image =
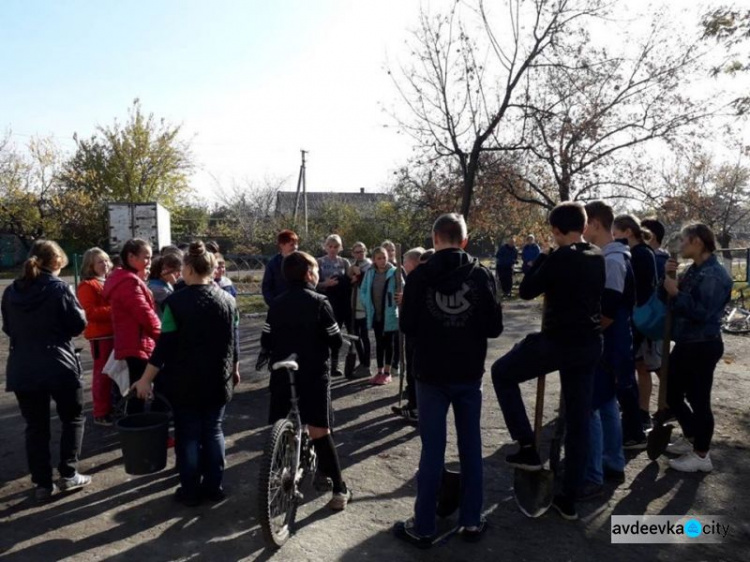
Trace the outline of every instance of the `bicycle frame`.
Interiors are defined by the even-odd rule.
[[[302,437],[303,429],[298,405],[299,399],[297,395],[296,385],[295,370],[290,368],[286,368],[289,378],[291,397],[291,408],[287,417],[293,424],[295,428],[295,436],[296,448],[294,466],[294,479],[295,493],[297,493],[297,487],[303,475],[303,471],[301,464]]]

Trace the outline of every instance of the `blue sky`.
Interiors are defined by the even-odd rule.
[[[133,98],[140,98],[145,110],[182,126],[199,168],[192,182],[202,196],[211,199],[215,178],[226,187],[233,180],[261,180],[264,176],[288,178],[288,188],[295,186],[301,147],[309,150],[308,185],[311,190],[379,189],[386,185],[396,167],[406,162],[411,152],[408,140],[396,134],[391,119],[381,111],[380,102],[390,106],[397,94],[384,69],[387,59],[406,59],[404,42],[417,20],[419,0],[244,0],[172,0],[83,1],[0,0],[0,132],[9,128],[20,145],[31,135],[53,135],[65,151],[73,150],[72,133],[89,136],[98,124],[110,124],[116,118],[124,119]],[[697,8],[693,4],[685,22],[695,25]],[[425,0],[433,9],[451,0]],[[646,0],[628,0],[627,6],[646,6]]]
[[[88,136],[97,124],[110,124],[115,117],[124,118],[131,100],[139,96],[145,109],[176,123],[182,123],[201,169],[194,182],[204,196],[211,190],[213,176],[228,184],[233,179],[289,176],[290,187],[296,182],[300,148],[311,150],[307,181],[311,189],[352,189],[383,186],[392,168],[408,157],[409,147],[383,126],[388,120],[377,104],[393,95],[383,68],[388,42],[408,26],[407,17],[416,13],[417,3],[404,10],[404,3],[391,0],[370,5],[334,0],[315,2],[295,0],[268,1],[69,1],[53,2],[4,0],[0,6],[0,129],[10,128],[20,144],[30,135],[54,135],[64,149],[72,150],[72,132]]]

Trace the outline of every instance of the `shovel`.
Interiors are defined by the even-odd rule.
[[[658,403],[658,411],[663,411],[667,406],[666,402],[667,392],[667,383],[669,367],[669,357],[671,349],[671,338],[673,319],[671,308],[671,298],[668,298],[667,303],[664,330],[664,338],[662,344],[662,360],[660,370],[660,377]],[[673,425],[669,424],[660,416],[656,416],[655,424],[653,428],[649,433],[647,439],[647,454],[650,460],[654,461],[660,457],[665,452],[670,441],[673,428]]]
[[[355,378],[355,371],[357,356],[356,344],[361,340],[355,333],[356,329],[356,311],[358,298],[358,294],[361,283],[361,275],[360,281],[351,284],[351,289],[350,304],[351,310],[347,327],[348,333],[357,339],[349,339],[349,346],[347,354],[345,358],[345,363],[344,374],[347,379],[352,380]],[[361,271],[362,266],[359,265]],[[355,261],[355,264],[359,263]]]
[[[551,506],[554,494],[554,473],[548,469],[543,468],[538,471],[531,471],[519,469],[514,469],[514,496],[519,509],[528,517],[535,518],[544,514]],[[537,379],[537,390],[534,425],[535,437],[535,448],[539,451],[541,436],[544,401],[545,383],[545,374]]]
[[[559,404],[558,417],[555,426],[553,438],[550,447],[550,468],[557,479],[560,474],[560,466],[561,448],[565,435],[565,403],[561,389]]]
[[[401,411],[404,389],[404,384],[406,373],[405,341],[403,332],[399,331],[398,335],[399,357],[399,382],[398,405],[398,411]],[[401,244],[396,244],[396,250],[395,255],[397,272],[395,281],[396,285],[395,289],[396,293],[403,293],[402,263]],[[400,305],[399,310],[400,313]]]
[[[349,341],[349,348],[345,360],[344,374],[346,378],[350,380],[354,378],[354,372],[356,364],[357,355],[354,341]],[[356,291],[358,290],[357,286],[353,286],[351,293],[351,311],[347,329],[350,334],[354,334],[355,315],[356,313]]]

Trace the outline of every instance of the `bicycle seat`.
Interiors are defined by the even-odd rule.
[[[272,370],[283,370],[281,369],[296,371],[300,368],[296,360],[298,355],[293,354],[284,360],[277,362],[272,365]]]

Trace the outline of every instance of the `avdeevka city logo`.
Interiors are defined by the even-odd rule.
[[[703,527],[701,523],[696,519],[691,519],[685,523],[684,527],[684,531],[687,536],[691,538],[695,538],[701,535]]]

